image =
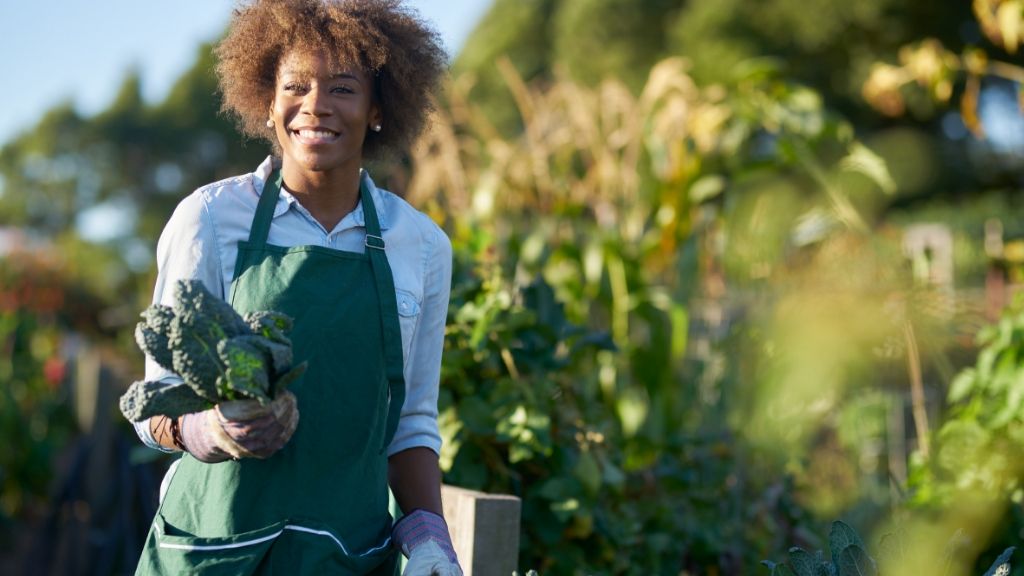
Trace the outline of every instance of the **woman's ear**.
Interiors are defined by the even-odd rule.
[[[368,118],[368,124],[371,129],[376,132],[380,131],[382,124],[382,114],[379,107],[375,104],[371,106]]]

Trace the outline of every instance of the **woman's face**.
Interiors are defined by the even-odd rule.
[[[274,99],[271,110],[277,138],[283,153],[283,161],[289,168],[311,172],[328,171],[343,167],[358,169],[362,162],[362,148],[368,126],[380,123],[379,110],[373,102],[373,80],[357,66],[338,65],[321,53],[311,53],[292,50],[281,59],[277,73]]]

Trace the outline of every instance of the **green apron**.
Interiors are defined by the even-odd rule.
[[[241,313],[269,309],[287,313],[296,320],[291,335],[297,362],[309,361],[307,373],[290,386],[298,400],[299,424],[287,446],[269,458],[205,464],[186,454],[175,464],[140,560],[136,574],[299,574],[394,575],[397,558],[391,547],[386,448],[394,434],[405,395],[402,351],[395,290],[374,203],[365,186],[360,187],[366,230],[365,254],[314,246],[280,247],[266,243],[281,184],[280,171],[274,171],[263,188],[247,244],[241,242],[229,301]]]

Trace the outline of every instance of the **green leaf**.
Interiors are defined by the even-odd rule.
[[[997,350],[990,348],[985,348],[979,353],[977,363],[977,371],[978,377],[982,382],[987,384],[991,381],[993,366],[997,357]]]
[[[157,415],[162,415],[174,418],[189,413],[202,411],[211,407],[212,403],[199,396],[188,384],[168,384],[157,381],[139,381],[132,384],[120,399],[119,406],[123,414],[129,421],[138,422]]]
[[[281,375],[273,382],[271,386],[274,397],[285,390],[290,384],[298,379],[306,370],[308,366],[308,362],[304,361],[303,362],[293,367],[287,372]]]
[[[830,544],[830,550],[833,562],[838,565],[838,559],[846,548],[852,546],[857,546],[863,550],[865,547],[863,541],[853,528],[841,521],[835,521],[832,525],[829,536]]]
[[[843,549],[836,563],[838,567],[839,576],[877,576],[877,569],[874,562],[868,555],[860,545],[852,544]]]
[[[573,473],[590,495],[596,495],[600,488],[602,479],[600,469],[597,461],[590,452],[581,452]]]
[[[602,467],[603,471],[602,478],[604,483],[614,488],[620,488],[625,484],[626,476],[621,469],[611,462],[607,457],[602,460]]]
[[[783,59],[769,56],[762,57],[746,58],[738,63],[729,70],[730,77],[736,81],[760,82],[778,77],[783,69],[788,67]]]
[[[707,200],[717,197],[725,190],[726,184],[724,177],[715,174],[702,177],[697,180],[690,186],[689,191],[690,200],[694,203],[698,204]]]
[[[764,560],[760,563],[771,569],[770,576],[796,576],[790,567],[783,563],[776,563],[768,560]]]
[[[574,498],[568,498],[568,499],[551,503],[550,508],[551,510],[560,521],[565,522],[577,514],[580,509],[580,503],[578,499]]]
[[[772,571],[771,576],[796,576],[793,571],[788,565],[784,564],[778,564]]]
[[[797,547],[793,547],[788,550],[791,565],[797,576],[817,576],[817,568],[819,563],[812,554],[801,548]]]
[[[893,194],[896,190],[896,185],[883,158],[862,144],[854,143],[850,148],[850,153],[841,160],[841,167],[845,170],[862,174],[868,177],[886,194]]]
[[[957,375],[952,382],[949,390],[948,399],[949,403],[955,403],[964,399],[968,394],[972,392],[975,386],[976,374],[975,369],[968,368]]]
[[[580,488],[578,481],[573,478],[564,476],[556,476],[542,483],[536,493],[538,497],[553,501],[557,501],[565,499],[576,493]]]
[[[992,381],[989,387],[993,392],[1002,392],[1012,385],[1015,379],[1017,372],[1017,355],[1015,349],[1007,349],[998,355],[993,371]]]
[[[630,388],[623,391],[617,400],[616,405],[617,412],[622,426],[623,434],[628,438],[634,436],[646,420],[649,412],[649,402],[647,397],[642,391]]]

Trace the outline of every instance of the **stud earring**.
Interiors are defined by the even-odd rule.
[[[274,128],[275,124],[274,120],[272,119],[268,119],[266,122],[267,129],[268,128]]]
[[[378,132],[379,133],[382,129],[382,128],[381,124],[376,124],[371,127],[371,128],[374,132]]]

